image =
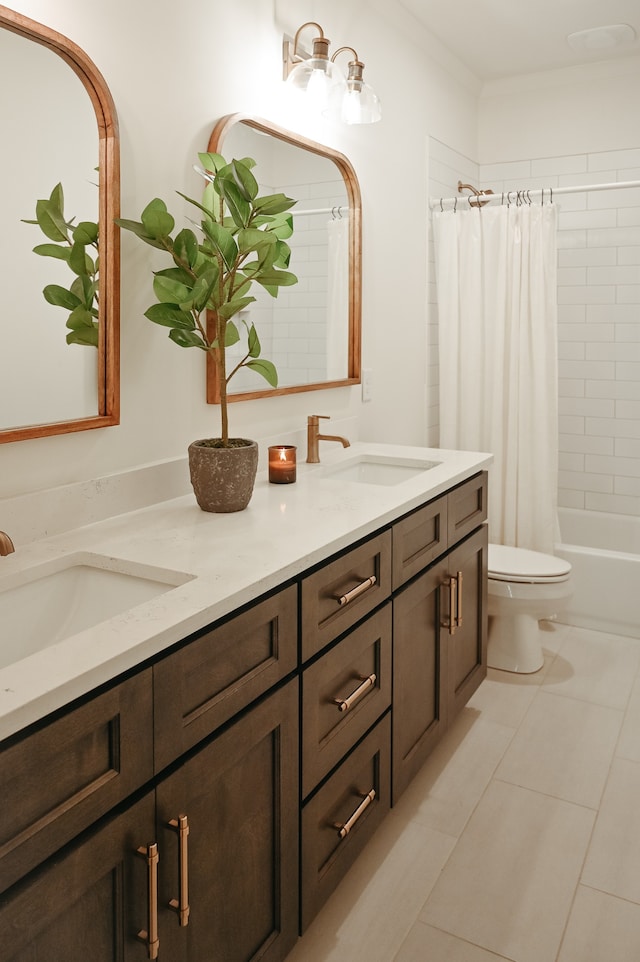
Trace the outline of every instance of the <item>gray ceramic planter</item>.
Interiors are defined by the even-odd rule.
[[[252,496],[258,464],[258,444],[254,441],[243,439],[230,439],[230,447],[217,446],[218,439],[201,439],[191,443],[188,450],[191,481],[199,508],[205,511],[222,513],[239,511],[246,508]]]

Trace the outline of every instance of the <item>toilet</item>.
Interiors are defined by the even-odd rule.
[[[487,663],[489,667],[513,672],[530,673],[538,671],[543,665],[542,641],[539,620],[552,618],[560,612],[564,603],[573,593],[570,580],[571,564],[564,559],[522,548],[490,544],[488,552],[488,612],[489,618]]]

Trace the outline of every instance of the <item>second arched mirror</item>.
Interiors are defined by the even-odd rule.
[[[119,420],[119,239],[115,221],[119,211],[119,142],[115,108],[105,80],[83,50],[63,35],[0,4],[0,116],[4,145],[0,160],[0,195],[2,199],[0,251],[0,275],[3,280],[2,350],[0,354],[0,443],[115,425]],[[92,228],[81,243],[75,230],[82,222]],[[52,202],[47,212],[42,204]]]
[[[331,388],[359,383],[361,366],[361,201],[357,175],[347,158],[338,152],[262,120],[235,113],[221,118],[210,136],[208,151],[220,153],[227,159],[254,158],[262,192],[283,192],[298,201],[293,210],[294,234],[287,242],[292,250],[290,269],[298,276],[298,284],[281,292],[275,300],[267,295],[249,306],[245,320],[254,322],[262,342],[262,355],[273,361],[278,371],[278,388],[263,389],[264,380],[251,371],[240,371],[234,378],[230,401]],[[218,403],[219,395],[215,366],[208,358],[207,381],[207,402]]]

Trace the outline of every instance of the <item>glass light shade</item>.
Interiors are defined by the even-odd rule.
[[[319,112],[326,111],[335,96],[341,97],[346,88],[345,78],[338,68],[330,61],[325,58],[313,57],[299,63],[293,68],[286,81],[288,86],[300,94],[304,94],[307,102],[313,109]]]
[[[347,89],[342,98],[340,109],[340,119],[347,124],[369,124],[377,122],[381,119],[381,107],[379,99],[370,85],[362,82],[348,82]]]
[[[346,83],[346,88],[338,89],[332,93],[328,108],[325,113],[335,121],[351,125],[369,124],[377,122],[381,119],[381,107],[379,99],[372,87],[362,81],[350,79]]]

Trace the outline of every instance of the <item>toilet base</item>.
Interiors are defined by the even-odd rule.
[[[529,615],[516,614],[509,617],[501,616],[489,616],[487,661],[488,667],[519,673],[533,673],[541,669],[544,663],[544,657],[542,651],[542,640],[538,620]]]

